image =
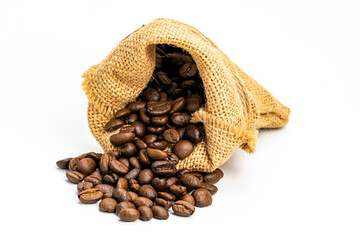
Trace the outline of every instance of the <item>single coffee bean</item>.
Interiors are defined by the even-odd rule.
[[[200,187],[200,183],[201,184],[198,178],[192,174],[190,173],[186,173],[182,175],[181,175],[179,179],[181,184],[187,188],[188,190],[192,190],[192,189]]]
[[[167,68],[176,68],[180,67],[183,63],[183,61],[181,59],[181,54],[176,52],[174,53],[168,53],[166,54],[164,59],[164,63]]]
[[[125,158],[119,158],[118,160],[122,163],[127,167],[130,168],[130,163],[129,159]]]
[[[160,95],[158,91],[153,88],[146,88],[143,93],[144,98],[149,102],[150,101],[159,101],[160,99]]]
[[[161,71],[160,71],[156,73],[155,74],[155,75],[161,84],[166,86],[170,85],[172,81],[169,78],[165,72]]]
[[[138,168],[134,168],[126,174],[124,178],[128,180],[132,179],[136,179],[138,176],[141,170]]]
[[[129,169],[129,167],[125,165],[125,164],[118,160],[112,159],[109,163],[109,167],[111,171],[120,175],[124,175],[128,173]]]
[[[149,157],[154,160],[162,160],[166,158],[167,157],[167,153],[164,151],[158,149],[148,148],[147,149],[146,148],[147,152],[148,157]]]
[[[171,201],[172,202],[176,200],[176,196],[170,193],[164,192],[158,192],[158,197],[164,199],[168,201]]]
[[[119,146],[125,143],[133,141],[135,139],[135,135],[134,133],[130,133],[124,132],[126,133],[121,133],[115,134],[111,136],[110,137],[110,142],[115,146]]]
[[[139,112],[139,117],[142,122],[147,125],[151,124],[151,118],[147,112],[146,108],[142,108]]]
[[[190,173],[191,172],[187,169],[183,169],[179,171],[178,171],[176,175],[177,178],[178,176],[178,178],[182,175],[186,173]]]
[[[185,129],[187,128],[184,127],[176,129],[178,131],[180,139],[184,138],[185,133]]]
[[[132,123],[132,125],[135,129],[135,133],[137,137],[143,137],[145,135],[146,129],[146,128],[143,122],[139,121],[136,121]]]
[[[99,201],[99,200],[103,198],[103,194],[100,190],[99,188],[89,188],[91,189],[87,189],[79,193],[79,199],[82,203],[89,204],[95,203]]]
[[[164,102],[148,102],[147,105],[147,111],[150,115],[154,116],[158,116],[165,115],[169,112],[171,107],[171,103],[168,101]]]
[[[100,184],[95,186],[100,189],[100,190],[103,194],[103,197],[106,198],[111,198],[113,193],[114,188],[115,190],[114,186],[107,184]]]
[[[129,103],[126,107],[127,108],[132,112],[134,113],[139,111],[140,109],[145,107],[146,106],[146,102],[142,101],[137,101]]]
[[[77,170],[85,176],[86,176],[92,173],[96,169],[96,165],[95,161],[91,158],[84,158],[78,162],[77,166]]]
[[[202,188],[204,188],[208,190],[211,194],[212,195],[214,195],[218,190],[218,188],[214,185],[209,183],[203,182],[200,184],[201,189]]]
[[[129,160],[130,164],[133,168],[137,168],[141,169],[141,165],[138,158],[136,157],[130,157]]]
[[[153,172],[161,176],[168,177],[174,176],[176,173],[176,166],[172,161],[164,160],[159,160],[161,161],[156,161],[152,163],[151,168]]]
[[[183,77],[188,78],[186,77],[191,77],[195,76],[197,72],[197,68],[196,64],[188,63],[186,63],[180,67],[179,74]]]
[[[94,185],[92,183],[86,182],[81,182],[77,184],[77,189],[78,193],[84,190],[88,189],[93,188]]]
[[[166,141],[160,141],[156,142],[153,142],[148,145],[149,148],[160,149],[158,150],[163,150],[168,146],[168,142]]]
[[[144,141],[140,139],[136,139],[135,141],[135,145],[139,151],[142,149],[146,149],[148,146]]]
[[[190,141],[186,140],[181,140],[175,144],[172,149],[172,151],[179,159],[183,159],[190,155],[193,151],[194,150],[194,146]]]
[[[191,56],[185,54],[181,54],[180,57],[181,60],[185,63],[194,63],[194,62]]]
[[[149,135],[145,135],[142,140],[148,145],[153,142],[157,140],[157,136],[153,134],[147,134]]]
[[[117,160],[119,158],[121,153],[120,152],[119,150],[112,150],[108,152],[103,154],[102,155],[100,158],[101,159],[102,158],[104,154],[108,154],[114,156]]]
[[[137,154],[137,150],[136,146],[132,143],[127,143],[125,144],[124,144],[121,150],[121,154],[126,157],[130,157],[135,155]]]
[[[75,171],[77,170],[77,166],[78,162],[84,157],[74,157],[76,158],[72,158],[69,162],[68,167],[70,171]]]
[[[220,173],[218,174],[220,174],[220,178],[223,178],[224,174],[222,170],[218,168],[213,171]]]
[[[180,199],[181,200],[183,200],[189,202],[190,204],[195,205],[195,201],[193,197],[192,196],[188,194],[185,194],[181,196]]]
[[[151,183],[152,185],[156,190],[156,191],[160,192],[164,192],[166,191],[168,187],[167,182],[165,178],[154,178]]]
[[[143,170],[142,170],[138,176],[138,180],[139,184],[141,184],[142,185],[151,183],[151,180],[152,182],[154,176],[152,171],[149,169],[145,169]]]
[[[67,159],[60,160],[56,162],[56,164],[59,168],[64,169],[68,169],[69,163],[70,162],[72,158],[65,158]]]
[[[135,198],[139,197],[135,192],[129,191],[128,190],[128,194],[131,196],[132,202]]]
[[[148,221],[152,219],[153,217],[153,213],[151,209],[147,206],[140,206],[138,209],[138,210],[140,214],[140,219],[144,221]]]
[[[199,109],[201,106],[200,100],[197,98],[192,97],[187,99],[186,98],[185,109],[184,107],[185,111],[186,111],[190,113],[194,113],[195,111],[199,110]]]
[[[169,115],[170,115],[177,112],[181,111],[185,106],[185,98],[183,97],[179,97],[181,98],[178,98],[172,102],[170,112],[169,110]]]
[[[125,123],[127,124],[131,124],[137,121],[138,119],[138,115],[133,113],[133,114],[128,115],[125,119]]]
[[[102,184],[102,177],[99,177],[95,175],[90,175],[84,178],[84,182],[88,182],[94,184],[92,185],[96,186],[100,184]]]
[[[199,188],[192,192],[192,195],[195,201],[195,206],[199,207],[203,207],[210,206],[212,203],[212,198],[211,194],[207,189],[203,188]]]
[[[195,80],[186,80],[184,81],[180,84],[180,88],[184,89],[187,90],[185,89],[189,89],[191,90],[196,88],[197,86],[197,81]]]
[[[129,189],[134,192],[138,192],[138,190],[139,190],[141,186],[139,185],[137,180],[135,179],[130,179],[129,182]]]
[[[146,184],[147,185],[143,185],[139,188],[138,193],[139,196],[146,197],[153,201],[157,196],[157,193],[154,188],[150,185]]]
[[[163,134],[164,139],[170,143],[175,143],[179,141],[180,140],[180,136],[177,130],[173,129],[167,129]]]
[[[167,179],[167,186],[168,188],[173,185],[178,185],[179,183],[179,179],[175,177],[169,177],[171,178]]]
[[[166,93],[164,92],[160,92],[160,100],[159,101],[163,102],[168,100],[168,97]]]
[[[186,191],[186,187],[179,185],[171,185],[169,188],[169,192],[177,197],[179,197],[183,195]]]
[[[97,164],[99,163],[102,156],[102,155],[101,153],[89,152],[89,154],[88,152],[84,158],[92,158]]]
[[[121,220],[126,222],[130,222],[135,221],[138,219],[139,219],[140,215],[139,211],[135,209],[131,208],[126,208],[121,210],[118,215]]]
[[[66,178],[71,182],[77,184],[79,183],[84,179],[84,175],[76,171],[69,171],[67,172],[66,173]]]
[[[115,118],[119,119],[128,115],[132,113],[131,112],[129,109],[125,108],[118,110],[115,114]]]
[[[155,201],[156,205],[158,205],[165,208],[167,210],[171,208],[172,204],[172,202],[161,198],[156,198]]]
[[[185,138],[186,138],[195,144],[199,143],[201,141],[202,137],[202,135],[199,128],[197,126],[193,125],[187,125],[185,131]]]
[[[151,118],[151,121],[154,126],[159,127],[166,125],[166,124],[168,121],[168,116],[166,115],[162,116],[156,116]]]
[[[119,176],[117,174],[113,173],[109,174],[105,174],[103,178],[103,182],[106,184],[115,185],[117,182],[119,178]]]
[[[105,131],[113,131],[123,126],[124,124],[124,122],[122,120],[118,119],[111,119],[105,126],[105,128],[104,126]]]
[[[120,130],[119,133],[135,133],[135,127],[130,125],[125,125],[127,126],[123,126]]]
[[[146,165],[150,165],[151,163],[151,161],[148,156],[147,151],[146,149],[142,149],[141,151],[140,149],[139,156],[139,160],[141,164]]]
[[[153,213],[153,217],[161,220],[165,220],[169,218],[169,214],[167,210],[164,208],[160,206],[156,205],[154,206],[152,206],[151,209]]]
[[[115,188],[113,192],[113,198],[118,202],[127,201],[131,201],[131,197],[125,189],[119,188]]]
[[[203,181],[203,174],[202,174],[198,172],[191,172],[191,174],[198,178],[201,184]]]
[[[167,152],[167,156],[165,160],[172,162],[172,164],[176,165],[179,161],[179,159],[176,155],[171,152]]]
[[[115,199],[111,198],[105,198],[100,202],[99,206],[99,210],[103,212],[107,212],[111,213],[114,212],[117,205],[117,203]]]
[[[110,160],[116,160],[116,158],[112,155],[108,153],[105,153],[101,158],[99,166],[101,173],[106,174],[110,173],[110,171],[109,164]]]
[[[145,206],[149,207],[153,206],[153,201],[146,197],[140,197],[142,196],[135,198],[133,201],[134,204],[137,208],[141,206]]]
[[[116,205],[115,212],[118,216],[118,214],[122,209],[133,208],[131,209],[136,209],[135,205],[131,202],[127,201],[124,201],[120,202],[120,203]]]
[[[193,205],[186,201],[181,200],[174,202],[174,203],[172,207],[173,212],[177,215],[186,217],[190,216],[194,213],[195,209],[194,205]]]
[[[167,94],[172,95],[173,95],[173,94],[175,90],[176,88],[177,90],[178,84],[176,82],[172,82],[168,88],[167,89]]]
[[[182,113],[178,112],[171,115],[171,120],[174,125],[178,127],[183,127],[187,125],[190,121],[191,117],[189,114],[185,113]]]
[[[94,171],[88,176],[93,176],[99,178],[102,182],[103,177],[102,173],[98,170]]]
[[[129,184],[127,179],[123,177],[120,177],[117,182],[116,187],[117,188],[121,188],[127,190],[128,188],[128,186]]]
[[[221,178],[221,173],[218,171],[214,171],[209,173],[204,174],[204,178],[203,176],[204,182],[208,183],[213,184],[217,183]]]
[[[148,126],[147,129],[148,132],[152,134],[162,134],[165,130],[165,126],[156,127],[154,126]]]

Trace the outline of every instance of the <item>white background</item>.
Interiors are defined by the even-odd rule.
[[[231,238],[242,239],[360,239],[360,159],[359,155],[360,57],[360,1],[196,1],[12,1],[0,2],[0,91],[1,191],[0,199],[1,239],[76,239],[120,239],[131,235],[136,238],[207,239]],[[86,116],[87,100],[81,86],[81,75],[89,67],[100,62],[115,45],[132,31],[158,17],[174,18],[196,27],[215,42],[238,66],[252,76],[292,110],[289,125],[282,129],[261,131],[258,139],[257,152],[251,155],[238,150],[222,168],[225,174],[211,207],[196,210],[191,218],[183,218],[171,215],[168,221],[153,220],[148,222],[123,223],[113,214],[99,213],[97,205],[81,205],[77,199],[76,186],[66,181],[65,172],[56,168],[55,161],[89,151],[102,151],[88,129]]]

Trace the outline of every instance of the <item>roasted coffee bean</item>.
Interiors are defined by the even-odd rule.
[[[201,173],[197,172],[191,172],[191,174],[198,178],[201,184],[203,181],[203,175]]]
[[[186,138],[195,144],[199,143],[201,141],[202,137],[201,131],[200,130],[197,126],[193,125],[187,125],[185,131],[185,138]]]
[[[146,129],[145,124],[140,121],[136,121],[132,123],[132,125],[135,129],[135,133],[137,137],[143,137],[145,135]]]
[[[151,121],[154,126],[159,127],[166,125],[166,124],[168,121],[168,116],[166,115],[162,116],[156,116],[151,118]]]
[[[91,183],[87,182],[81,182],[77,184],[77,189],[78,193],[84,190],[89,189],[94,187],[95,186]]]
[[[111,198],[114,190],[115,189],[114,186],[107,184],[100,184],[95,186],[100,189],[100,191],[104,194],[103,197],[106,198]]]
[[[84,158],[91,158],[97,163],[99,163],[102,156],[102,155],[101,153],[89,152],[88,152]]]
[[[115,210],[115,212],[118,216],[118,214],[122,209],[133,208],[131,209],[136,209],[136,206],[131,202],[127,201],[123,201],[117,204]]]
[[[149,135],[145,135],[142,140],[148,145],[153,142],[157,140],[157,136],[153,134],[147,134]]]
[[[168,97],[166,93],[164,92],[160,92],[160,100],[158,101],[163,101],[161,102],[166,101],[168,100]]]
[[[127,201],[131,201],[131,197],[128,193],[127,190],[126,190],[122,188],[115,188],[113,192],[113,198],[118,202]]]
[[[177,112],[181,111],[185,106],[185,98],[183,97],[179,97],[181,98],[178,98],[172,102],[170,111],[169,112],[170,115]]]
[[[125,125],[127,126],[123,126],[120,130],[119,133],[135,133],[135,127],[130,125]]]
[[[141,165],[137,157],[130,157],[129,160],[130,163],[133,168],[137,168],[141,169]]]
[[[147,151],[146,149],[142,149],[141,151],[140,149],[139,156],[139,160],[141,164],[146,165],[150,165],[151,163],[151,161],[148,156]]]
[[[212,204],[212,198],[211,194],[207,189],[203,188],[199,188],[192,192],[192,195],[195,201],[195,206],[200,207],[204,207],[208,206]]]
[[[68,169],[69,163],[70,162],[72,158],[65,158],[67,159],[60,160],[56,162],[56,164],[59,168],[64,169]]]
[[[161,220],[165,220],[169,218],[169,214],[166,209],[160,206],[156,205],[154,206],[152,206],[151,209],[153,213],[153,217]]]
[[[218,168],[213,171],[220,173],[218,174],[220,174],[220,178],[223,178],[224,174],[222,170]]]
[[[122,120],[118,119],[111,119],[105,126],[105,128],[104,126],[105,131],[113,131],[123,126],[124,124],[124,122]]]
[[[140,215],[139,211],[136,209],[130,208],[126,208],[121,210],[118,215],[121,220],[126,222],[130,222],[135,221],[138,219],[139,219]]]
[[[180,139],[184,138],[185,133],[185,129],[187,128],[184,127],[176,129],[178,131]]]
[[[138,190],[139,190],[141,186],[139,185],[137,180],[135,179],[130,179],[129,182],[129,189],[134,192],[138,192]]]
[[[160,99],[160,95],[158,91],[153,88],[146,88],[143,93],[144,98],[149,102],[150,101],[159,101]]]
[[[76,158],[72,158],[69,162],[68,167],[70,171],[75,171],[77,170],[77,166],[78,162],[84,157],[74,157]]]
[[[113,173],[109,174],[105,174],[103,178],[103,182],[106,184],[115,185],[117,182],[119,178],[119,176],[117,174]]]
[[[149,169],[145,169],[143,170],[142,170],[138,176],[138,180],[139,184],[141,184],[142,185],[151,183],[151,180],[152,182],[154,176],[152,171]]]
[[[183,195],[186,191],[186,187],[179,185],[171,185],[169,188],[169,192],[177,197],[179,197]]]
[[[107,212],[111,213],[114,212],[117,205],[117,203],[115,199],[111,198],[105,198],[100,202],[99,206],[99,210],[103,212]]]
[[[166,141],[160,141],[156,142],[153,142],[148,145],[149,148],[160,149],[158,150],[163,150],[168,146],[168,142]]]
[[[153,201],[157,196],[157,193],[154,188],[150,185],[146,184],[147,185],[143,185],[139,188],[138,193],[138,195],[141,196],[146,197]]]
[[[135,139],[135,135],[136,134],[132,133],[124,132],[126,133],[121,133],[115,134],[111,136],[110,137],[110,142],[115,146],[119,146],[125,143],[133,141]]]
[[[167,156],[165,160],[171,161],[175,166],[179,161],[179,158],[174,154],[171,152],[167,152]]]
[[[168,184],[167,186],[167,182],[165,178],[154,178],[151,183],[154,188],[159,192],[163,192],[167,190]]]
[[[204,182],[208,183],[213,184],[217,183],[221,178],[221,173],[218,171],[214,171],[209,173],[204,174],[204,178],[203,176]]]
[[[180,58],[184,63],[194,63],[194,62],[191,56],[190,55],[182,54],[181,53]]]
[[[131,112],[129,109],[125,108],[118,110],[115,114],[115,118],[119,119],[128,115],[132,113]]]
[[[127,167],[130,168],[130,163],[129,159],[125,158],[119,158],[118,160],[122,163]]]
[[[180,199],[181,200],[187,201],[188,202],[192,204],[193,205],[195,205],[195,201],[193,197],[192,196],[188,194],[185,194],[181,196]]]
[[[172,81],[169,78],[165,72],[161,71],[160,71],[155,74],[155,75],[159,81],[160,83],[161,84],[166,86],[170,85]]]
[[[179,74],[183,77],[188,78],[186,77],[191,77],[195,76],[197,72],[197,68],[196,64],[188,63],[186,63],[180,67]]]
[[[89,204],[95,203],[99,201],[99,200],[103,198],[103,194],[100,190],[99,188],[89,188],[91,189],[87,189],[79,193],[79,199],[82,203]]]
[[[92,173],[96,169],[96,165],[95,161],[91,158],[84,158],[78,162],[76,170],[81,173],[85,176],[86,176]]]
[[[179,159],[183,159],[190,155],[193,151],[194,150],[194,146],[190,141],[186,140],[181,140],[175,144],[172,149],[172,151]]]
[[[180,113],[178,112],[171,115],[171,120],[174,125],[178,127],[183,127],[187,125],[190,121],[191,118],[189,114],[185,113]]]
[[[136,146],[132,143],[127,143],[125,144],[124,144],[121,150],[121,154],[126,157],[130,157],[135,155],[137,154],[137,150]]]
[[[169,177],[171,178],[167,179],[167,185],[168,189],[171,185],[178,185],[179,183],[179,179],[175,177]]]
[[[142,108],[139,112],[139,117],[142,122],[147,125],[151,124],[151,118],[147,112],[146,108]]]
[[[181,59],[181,54],[176,52],[172,53],[172,52],[170,53],[166,53],[164,60],[164,63],[167,68],[176,68],[180,67],[183,63],[183,61]]]
[[[161,198],[156,198],[155,200],[155,204],[165,208],[167,210],[171,208],[172,204],[172,202]]]
[[[167,90],[167,94],[172,95],[173,95],[173,94],[175,90],[176,88],[177,90],[178,84],[175,82],[173,82],[169,85],[171,86],[168,86]]]
[[[174,129],[167,129],[163,134],[164,139],[170,143],[175,143],[179,141],[180,139],[180,137],[178,131]]]
[[[142,101],[137,101],[129,103],[126,107],[128,109],[132,112],[134,113],[139,111],[140,109],[145,107],[146,106],[146,102]]]
[[[190,216],[194,213],[195,209],[194,205],[193,205],[186,201],[180,200],[173,203],[175,204],[172,205],[172,209],[175,214],[181,216],[187,217]]]
[[[136,179],[138,176],[141,170],[138,168],[134,168],[128,172],[125,176],[124,178],[128,180],[132,179]]]
[[[148,157],[149,157],[154,160],[161,160],[166,159],[167,155],[168,154],[164,151],[158,149],[148,148],[146,149],[147,153]]]
[[[127,179],[123,177],[120,177],[117,182],[116,187],[117,188],[121,188],[127,190],[129,185],[129,183]]]
[[[71,182],[77,184],[81,182],[84,178],[84,175],[79,172],[75,171],[70,171],[66,172],[66,178]]]
[[[102,158],[104,154],[108,154],[114,156],[117,160],[119,158],[121,153],[120,152],[119,150],[112,150],[108,152],[103,154],[100,158],[101,159]]]
[[[105,153],[101,158],[99,166],[101,173],[106,174],[110,173],[110,171],[109,164],[110,160],[116,160],[116,158],[112,155],[108,154],[110,153]]]
[[[178,178],[182,175],[186,173],[190,173],[191,172],[187,169],[183,169],[181,170],[176,173],[176,177],[178,177]]]
[[[138,209],[138,210],[140,214],[140,219],[144,221],[148,221],[152,219],[153,217],[153,213],[151,209],[152,208],[150,208],[146,206],[140,206]]]
[[[197,87],[197,81],[195,80],[187,80],[183,81],[180,85],[180,88],[185,89],[185,90],[188,89],[192,90],[193,89]]]
[[[136,114],[132,114],[128,115],[125,119],[125,123],[127,124],[131,124],[137,121],[138,119],[138,115]]]
[[[133,201],[133,202],[136,207],[145,206],[149,207],[153,206],[153,201],[146,197],[140,197],[142,196],[135,198]]]
[[[211,194],[212,195],[214,195],[218,190],[218,188],[214,185],[209,183],[203,182],[200,184],[201,189],[202,188],[204,188],[208,190]]]
[[[199,110],[199,109],[201,106],[200,100],[197,98],[192,97],[187,99],[186,98],[185,111],[186,111],[190,113],[194,113],[195,111]]]
[[[154,126],[148,126],[147,129],[148,132],[152,134],[162,134],[165,130],[165,126],[156,127]]]
[[[164,192],[158,192],[158,197],[164,199],[168,201],[171,201],[172,202],[176,200],[176,196],[170,193]]]
[[[131,197],[132,201],[139,196],[134,192],[130,191],[128,191],[128,193]]]
[[[102,184],[102,178],[95,175],[90,175],[84,178],[84,182],[87,182],[91,183],[95,186],[100,185],[98,184]]]
[[[150,115],[154,116],[158,116],[165,115],[169,112],[171,107],[171,103],[169,101],[166,101],[162,102],[148,102],[147,105],[147,111]]]
[[[165,160],[159,160],[161,161],[156,161],[152,163],[151,168],[153,172],[161,176],[167,177],[174,176],[176,173],[176,168],[175,164],[171,161]]]
[[[111,171],[120,175],[124,175],[128,173],[129,169],[129,167],[125,165],[125,164],[118,160],[114,159],[112,159],[109,163],[109,167]]]
[[[197,177],[190,173],[185,173],[179,177],[180,183],[185,186],[188,190],[192,190],[192,189],[200,187],[200,181]]]
[[[135,146],[136,146],[138,150],[145,149],[149,146],[144,142],[144,141],[140,139],[136,139],[135,142]]]

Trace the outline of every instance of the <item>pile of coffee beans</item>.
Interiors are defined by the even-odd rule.
[[[77,157],[64,159],[56,162],[57,166],[62,169],[68,169],[66,176],[70,182],[77,184],[78,197],[81,202],[87,204],[97,203],[99,201],[99,210],[105,212],[116,213],[122,221],[130,222],[139,219],[147,221],[153,218],[162,219],[169,219],[169,209],[176,215],[186,217],[190,216],[195,212],[195,207],[205,207],[212,204],[212,195],[216,193],[218,189],[214,184],[218,182],[223,176],[223,172],[219,168],[210,173],[191,172],[185,169],[177,172],[169,177],[164,177],[163,171],[153,171],[148,164],[142,164],[138,157],[123,158],[120,150],[115,150],[103,154],[91,152],[83,154]]]

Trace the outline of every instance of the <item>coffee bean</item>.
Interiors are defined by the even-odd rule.
[[[167,179],[167,186],[168,188],[173,185],[178,185],[179,183],[179,179],[175,177],[169,177],[171,178]]]
[[[126,157],[130,157],[135,155],[137,154],[137,150],[136,146],[132,143],[127,143],[125,144],[124,144],[121,150],[121,154]]]
[[[129,160],[130,163],[133,168],[137,168],[141,169],[141,166],[138,158],[136,157],[130,157]]]
[[[142,140],[148,145],[153,142],[157,140],[157,136],[153,134],[147,134],[149,135],[145,135]]]
[[[139,188],[138,193],[139,196],[146,197],[153,201],[157,196],[157,193],[154,188],[150,185],[146,184],[147,185],[143,185]]]
[[[177,178],[178,176],[178,178],[182,175],[186,173],[190,173],[191,172],[187,169],[183,169],[179,171],[178,171],[176,175]]]
[[[147,206],[140,206],[138,209],[138,210],[140,214],[140,219],[144,221],[148,221],[152,219],[153,217],[153,213],[151,209]]]
[[[172,149],[172,151],[175,155],[179,157],[179,159],[183,159],[190,155],[193,151],[194,150],[194,146],[190,141],[186,140],[181,140],[175,144]]]
[[[113,198],[118,202],[127,201],[131,201],[131,197],[125,189],[121,188],[115,188],[113,192]]]
[[[115,146],[119,146],[125,143],[133,141],[135,139],[135,135],[134,133],[130,133],[124,132],[126,133],[121,133],[115,134],[111,136],[110,137],[110,142]]]
[[[121,210],[118,215],[121,220],[126,222],[130,222],[135,221],[138,219],[139,219],[140,215],[139,211],[135,209],[131,208],[126,208]]]
[[[77,184],[81,182],[84,178],[84,175],[78,172],[74,171],[68,171],[66,174],[67,179],[71,182]]]
[[[119,150],[112,150],[106,153],[105,154],[108,154],[114,156],[117,160],[119,158],[121,153],[120,152]],[[103,154],[100,158],[101,159],[102,158],[104,154]]]
[[[175,165],[179,162],[179,158],[174,154],[170,152],[167,152],[167,156],[165,160],[166,160],[173,162],[171,163]]]
[[[121,210],[124,209],[130,208],[135,209],[136,209],[136,206],[131,202],[127,201],[123,201],[117,204],[115,209],[115,213],[118,215]]]
[[[171,86],[168,86],[167,90],[167,94],[172,95],[173,95],[174,91],[177,89],[178,85],[176,82],[173,82],[169,85]]]
[[[208,183],[204,182],[200,184],[200,187],[203,188],[207,189],[211,194],[212,195],[214,195],[218,190],[218,189],[215,185]]]
[[[185,108],[184,107],[185,111],[186,111],[190,113],[194,113],[195,111],[199,110],[199,109],[201,106],[200,100],[197,98],[192,98],[194,97],[186,99]]]
[[[165,178],[154,178],[151,183],[154,188],[159,192],[163,192],[167,190],[168,184],[167,186],[167,182]]]
[[[181,54],[176,52],[174,53],[167,53],[165,56],[164,60],[164,64],[166,64],[166,67],[170,68],[174,68],[180,67],[183,63],[183,61],[181,59]]]
[[[137,180],[135,179],[130,179],[129,182],[129,189],[134,192],[138,192],[138,190],[139,190],[141,186],[139,185]]]
[[[168,101],[164,102],[148,102],[147,105],[147,111],[150,115],[154,116],[158,116],[165,115],[169,112],[171,107],[171,103]]]
[[[197,81],[195,80],[187,80],[183,81],[180,85],[180,88],[185,89],[189,89],[191,90],[197,87]]]
[[[109,163],[109,167],[111,171],[120,175],[124,175],[128,173],[129,169],[129,167],[125,165],[125,164],[120,161],[115,159],[111,159],[111,161]]]
[[[132,113],[131,112],[129,109],[125,108],[118,110],[115,114],[115,118],[119,119],[128,115]]]
[[[166,125],[166,124],[168,121],[168,116],[166,115],[162,116],[156,116],[151,118],[151,121],[154,126],[159,127]]]
[[[113,131],[123,126],[124,124],[124,122],[122,120],[118,119],[111,119],[105,126],[105,128],[104,126],[105,131]]]
[[[165,126],[156,127],[154,126],[148,126],[147,129],[148,132],[152,134],[162,134],[165,130]]]
[[[185,98],[183,97],[179,97],[181,98],[178,98],[172,102],[170,111],[169,112],[170,115],[176,112],[178,112],[182,110],[185,106]]]
[[[100,184],[102,184],[102,178],[99,177],[94,175],[90,175],[84,178],[84,182],[88,182],[94,184],[92,185],[96,186]]]
[[[178,131],[180,139],[182,139],[183,138],[185,134],[185,129],[187,128],[183,127],[181,128],[175,129]]]
[[[114,186],[107,184],[100,184],[95,186],[100,189],[100,190],[103,194],[103,197],[106,198],[111,198],[113,193],[114,188],[115,190]]]
[[[116,158],[112,155],[108,154],[110,153],[105,153],[101,158],[99,166],[101,173],[105,174],[110,173],[110,171],[109,164],[110,160],[116,160]]]
[[[158,192],[158,197],[164,199],[168,201],[172,201],[171,202],[176,200],[176,196],[170,193],[164,192]]]
[[[77,166],[77,170],[85,176],[89,175],[90,174],[96,169],[96,165],[95,161],[91,158],[84,158],[78,162]]]
[[[191,118],[189,114],[185,113],[180,113],[178,112],[171,115],[171,120],[174,125],[178,127],[183,127],[187,125],[190,121]]]
[[[183,195],[186,191],[186,187],[179,185],[171,185],[169,188],[169,192],[177,197],[179,197]]]
[[[130,163],[129,159],[125,158],[119,158],[118,160],[122,163],[127,167],[130,168]]]
[[[207,189],[203,188],[199,188],[194,191],[193,191],[192,195],[195,201],[195,206],[200,207],[204,207],[208,206],[212,204],[212,198],[211,194]]]
[[[119,133],[135,133],[135,127],[130,125],[125,125],[127,126],[123,126],[120,130]]]
[[[141,151],[140,149],[139,156],[139,160],[141,164],[146,165],[150,165],[151,163],[151,161],[148,156],[147,151],[146,149],[142,149]]]
[[[134,192],[130,191],[128,191],[128,193],[131,197],[132,201],[139,196]]]
[[[147,112],[146,108],[142,108],[139,112],[139,117],[142,122],[147,125],[151,124],[151,118]]]
[[[181,184],[185,186],[188,190],[191,190],[195,188],[200,187],[200,182],[198,178],[192,174],[190,173],[186,173],[182,175],[181,175],[179,179]]]
[[[143,93],[143,95],[147,102],[148,101],[159,101],[160,99],[160,95],[158,91],[153,88],[146,88]]]
[[[165,160],[159,160],[161,161],[156,161],[152,163],[151,168],[153,172],[161,176],[167,177],[174,176],[176,173],[176,168],[175,164],[171,161]]]
[[[149,207],[153,206],[153,201],[146,197],[140,197],[142,196],[135,198],[133,201],[134,204],[137,208],[141,206],[145,206]]]
[[[171,208],[172,204],[172,202],[164,199],[162,198],[156,198],[155,201],[156,205],[158,205],[165,208],[167,210]]]
[[[221,178],[221,173],[218,171],[212,171],[214,172],[207,173],[205,174],[203,180],[204,178],[204,182],[208,183],[213,184],[217,183]]]
[[[149,169],[146,169],[142,170],[138,176],[138,180],[139,184],[144,185],[144,184],[148,184],[152,181],[154,176],[152,171]]]
[[[79,199],[82,203],[89,204],[95,203],[99,201],[103,197],[103,193],[101,192],[99,188],[91,188],[89,189],[83,190],[83,191],[79,193]]]
[[[166,86],[170,85],[172,81],[169,78],[165,72],[161,71],[160,71],[155,74],[155,75],[161,84]]]
[[[163,102],[168,100],[168,97],[166,93],[164,92],[160,92],[160,100],[159,101]]]
[[[135,129],[135,133],[137,137],[143,137],[145,135],[146,129],[146,128],[143,122],[139,121],[136,121],[132,123],[132,125]]]
[[[180,139],[180,137],[178,131],[174,129],[167,129],[163,134],[164,139],[170,143],[175,143],[179,141]]]
[[[166,158],[167,157],[167,153],[164,151],[158,149],[148,148],[147,149],[146,148],[147,152],[148,157],[149,157],[154,160],[162,160]]]
[[[136,139],[135,142],[135,146],[136,146],[138,150],[145,149],[149,146],[144,142],[144,141],[140,139]]]
[[[72,158],[69,162],[68,166],[69,170],[74,171],[78,170],[77,169],[77,166],[78,162],[84,157],[74,157],[76,158]]]
[[[187,77],[191,77],[195,76],[197,72],[197,68],[196,64],[188,63],[186,63],[180,67],[179,73],[181,76],[186,78]]]
[[[152,206],[151,209],[153,213],[153,217],[161,220],[165,220],[169,218],[169,214],[166,209],[160,206],[156,205],[154,206]]]
[[[194,213],[195,209],[194,205],[193,205],[186,201],[181,200],[174,202],[174,203],[172,207],[173,212],[177,215],[186,217],[190,216]]]
[[[224,174],[222,170],[218,168],[214,170],[216,171],[214,172],[218,172],[220,176],[220,178],[223,178]]]
[[[117,205],[117,203],[115,199],[111,198],[105,198],[100,202],[99,206],[99,210],[103,212],[107,212],[111,213],[114,212]]]
[[[201,141],[202,137],[202,135],[199,128],[197,126],[193,125],[187,125],[185,131],[185,138],[186,138],[195,144],[199,143]]]
[[[128,180],[132,179],[136,179],[138,176],[141,170],[138,168],[134,168],[126,174],[124,178]]]
[[[113,173],[109,174],[105,174],[103,178],[103,182],[106,184],[108,184],[112,185],[116,184],[119,178],[119,176],[117,174]]]
[[[181,200],[183,200],[189,202],[190,204],[195,205],[195,201],[193,197],[192,196],[188,194],[185,194],[181,196],[180,199]]]
[[[137,121],[138,119],[138,115],[136,114],[132,114],[128,115],[125,119],[125,123],[127,124],[131,124]]]
[[[127,179],[123,177],[120,177],[117,182],[116,187],[117,188],[121,188],[127,190],[128,188],[129,183]]]
[[[203,181],[203,175],[201,173],[197,172],[191,172],[191,174],[198,178],[201,184]]]
[[[138,112],[140,109],[145,107],[146,106],[146,102],[142,101],[137,101],[129,103],[126,107],[128,109],[133,113]]]
[[[78,193],[84,190],[88,189],[93,188],[94,185],[92,183],[86,182],[81,182],[77,184],[77,189]]]
[[[72,158],[65,158],[67,159],[60,160],[56,162],[56,164],[59,168],[64,169],[68,169],[69,163],[70,162]]]
[[[168,142],[166,141],[160,141],[156,142],[153,142],[148,145],[149,148],[160,149],[158,150],[163,150],[168,146]]]

